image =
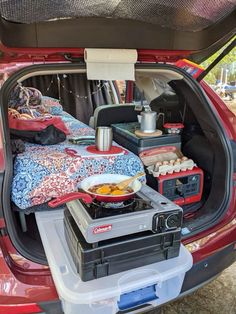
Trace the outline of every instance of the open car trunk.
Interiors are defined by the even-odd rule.
[[[110,1],[104,4],[104,0],[73,1],[0,0],[0,63],[7,65],[11,62],[36,62],[43,63],[19,70],[10,77],[1,88],[2,149],[4,153],[0,217],[4,218],[7,233],[18,253],[34,262],[49,265],[55,285],[65,313],[114,313],[136,308],[147,302],[157,306],[177,297],[181,290],[185,274],[192,266],[192,256],[182,244],[200,239],[223,219],[232,199],[233,171],[232,149],[217,112],[198,83],[189,75],[191,67],[184,71],[172,65],[187,59],[200,63],[228,42],[235,34],[235,5],[231,0],[223,1],[219,0],[194,2],[190,0],[164,1]],[[108,216],[104,216],[104,206],[99,203],[95,210],[102,209],[102,219],[107,218],[108,224],[93,225],[89,220],[97,217],[90,214],[87,204],[74,199],[75,209],[80,215],[78,222],[67,205],[50,212],[47,202],[52,198],[76,190],[82,178],[103,173],[125,174],[131,176],[144,169],[141,160],[128,145],[120,148],[123,153],[107,157],[106,162],[86,156],[78,143],[71,144],[67,136],[73,128],[73,135],[83,135],[88,128],[83,122],[93,121],[93,125],[112,125],[113,132],[119,123],[137,123],[137,113],[127,114],[131,107],[119,104],[114,112],[113,105],[94,110],[99,104],[119,103],[115,84],[110,81],[119,79],[134,81],[141,95],[141,103],[149,104],[152,110],[165,116],[165,122],[184,124],[183,133],[170,143],[182,150],[178,157],[195,163],[192,168],[182,169],[188,173],[188,179],[176,179],[175,192],[182,193],[180,187],[191,179],[188,189],[189,195],[198,188],[199,199],[182,204],[184,218],[182,226],[182,209],[163,196],[159,184],[162,178],[152,177],[146,168],[147,182],[132,200],[131,211],[125,215],[126,206],[119,207],[117,216],[110,211],[116,208],[108,206]],[[54,113],[38,108],[39,118],[52,114],[48,119],[61,120],[68,128],[68,133],[61,131],[59,140],[66,139],[46,146],[24,142],[26,151],[12,156],[11,137],[14,127],[9,128],[8,121],[36,118],[30,110],[30,117],[22,110],[11,106],[11,96],[16,94],[16,84],[22,96],[24,86],[35,86],[45,95],[64,99],[63,113]],[[103,101],[107,95],[101,95],[95,101],[94,85],[100,92],[109,81],[112,87],[113,101]],[[66,83],[77,74],[86,78],[81,85],[76,82],[71,89]],[[87,225],[94,242],[83,233],[81,221]],[[172,134],[164,134],[154,139],[157,146],[163,146],[158,141],[165,138],[171,138]],[[48,79],[49,86],[43,89],[39,82],[45,75]],[[74,99],[61,94],[61,86],[70,96],[75,95]],[[57,95],[48,94],[51,87],[58,91]],[[178,171],[166,174],[178,177]],[[95,134],[90,127],[88,135]],[[120,233],[116,234],[115,221]],[[41,133],[49,137],[45,129]],[[26,105],[30,108],[28,95]],[[91,106],[91,98],[96,106]],[[138,62],[151,62],[146,65]],[[205,74],[198,76],[199,81]],[[70,120],[67,125],[64,118]],[[136,229],[132,229],[134,220]],[[149,217],[147,222],[142,217]],[[154,191],[148,185],[159,191]]]
[[[0,0],[0,36],[2,47],[1,61],[8,60],[49,60],[65,60],[64,56],[68,59],[81,58],[82,47],[93,48],[106,48],[139,49],[139,61],[153,55],[153,61],[164,61],[171,62],[185,57],[199,63],[206,59],[229,41],[235,34],[235,24],[236,16],[235,3],[230,0],[225,1],[215,0],[207,3],[201,0],[194,4],[191,0],[171,1],[154,0],[138,2],[133,0],[128,1],[110,1],[105,5],[103,0],[75,1],[69,0],[63,3],[59,1],[45,1],[36,2],[32,0]]]
[[[152,110],[159,112],[168,108],[173,112],[173,117],[180,115],[185,126],[181,139],[181,149],[186,156],[192,159],[204,171],[203,193],[201,201],[193,205],[184,206],[184,211],[191,214],[186,216],[183,223],[182,236],[186,239],[203,231],[213,226],[221,219],[228,207],[230,198],[232,179],[232,161],[230,155],[230,145],[227,139],[223,128],[214,109],[198,83],[184,71],[171,65],[163,65],[153,64],[147,65],[141,64],[136,66],[135,71],[136,80],[140,88],[140,82],[146,82],[142,87]],[[14,245],[21,254],[34,261],[47,264],[41,240],[37,230],[34,214],[26,215],[27,232],[23,232],[19,221],[19,213],[13,210],[11,200],[11,188],[13,173],[13,165],[7,117],[7,110],[10,94],[17,81],[23,84],[27,80],[28,84],[33,77],[56,74],[84,73],[86,71],[84,65],[78,64],[49,64],[47,65],[35,65],[19,70],[8,79],[1,90],[1,101],[4,113],[3,125],[5,142],[5,158],[12,161],[7,163],[3,186],[2,203],[8,231]],[[153,78],[158,81],[159,86],[168,86],[167,90],[172,92],[168,94],[161,92],[153,96],[148,81],[153,82]],[[36,78],[33,86],[39,88]]]

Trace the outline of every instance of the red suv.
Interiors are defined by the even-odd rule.
[[[85,72],[84,48],[129,49],[137,50],[138,60],[135,66],[136,73],[146,73],[151,77],[158,73],[158,87],[168,86],[178,99],[174,105],[168,95],[161,99],[162,107],[166,105],[175,113],[181,108],[185,107],[185,127],[182,137],[182,149],[193,158],[204,172],[203,198],[194,213],[186,215],[183,224],[182,241],[192,254],[194,263],[192,269],[187,272],[181,291],[181,296],[190,293],[213,279],[236,260],[236,163],[236,118],[219,97],[203,80],[210,68],[204,71],[193,63],[179,60],[187,59],[199,64],[235,37],[236,15],[235,6],[232,1],[217,1],[192,3],[190,0],[169,2],[155,1],[140,2],[132,1],[105,2],[99,1],[39,1],[25,0],[11,1],[0,1],[1,22],[0,27],[2,72],[7,71],[7,67],[13,63],[24,63],[21,69],[10,75],[1,88],[1,134],[0,169],[1,173],[0,246],[1,253],[0,268],[1,287],[0,298],[0,313],[62,313],[62,309],[33,214],[27,218],[27,231],[20,225],[19,214],[12,210],[12,204],[10,200],[13,171],[13,160],[11,152],[7,111],[10,94],[15,85],[28,79],[54,74]],[[127,81],[126,102],[135,101],[135,86],[133,82]],[[222,58],[235,44],[234,39],[218,59]],[[26,66],[27,62],[36,64]]]

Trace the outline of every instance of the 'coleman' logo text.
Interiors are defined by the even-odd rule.
[[[108,224],[110,225],[104,225],[96,227],[93,229],[93,234],[98,234],[110,231],[112,230],[112,224]]]

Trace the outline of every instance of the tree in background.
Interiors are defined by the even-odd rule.
[[[226,70],[228,70],[227,75],[227,81],[228,83],[233,82],[235,85],[236,81],[236,46],[235,48],[231,50],[231,52],[226,55],[209,73],[205,78],[206,81],[210,84],[215,85],[222,79],[223,82],[225,82]],[[215,59],[224,49],[229,43],[223,47],[213,55],[201,64],[204,68],[207,68]]]

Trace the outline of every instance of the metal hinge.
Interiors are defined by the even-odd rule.
[[[64,54],[65,61],[66,60],[72,62],[83,64],[84,64],[84,58],[82,57],[74,57],[70,54]]]

